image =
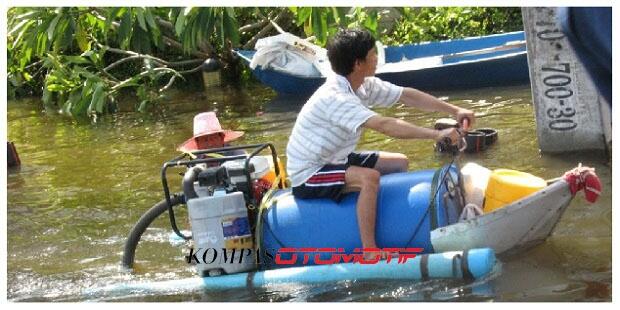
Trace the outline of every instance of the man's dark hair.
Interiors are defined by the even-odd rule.
[[[327,54],[333,71],[342,76],[346,76],[352,72],[356,60],[365,60],[368,53],[375,45],[375,39],[369,31],[361,29],[340,29],[335,36],[330,39],[327,45]]]

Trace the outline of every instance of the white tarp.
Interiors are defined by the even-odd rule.
[[[283,72],[302,77],[326,77],[333,74],[330,63],[327,56],[327,50],[321,47],[311,43],[306,39],[302,39],[292,34],[284,32],[278,35],[264,38],[258,40],[255,46],[256,51],[249,66],[254,70],[258,65],[266,69],[270,69]],[[384,46],[377,40],[377,46],[378,60],[377,69],[386,66],[385,61]]]
[[[309,42],[289,33],[283,33],[278,35],[261,39],[257,41],[255,48],[257,50],[250,64],[250,68],[254,69],[258,66],[284,72],[298,76],[307,77],[324,77],[332,73],[327,56],[326,50]]]

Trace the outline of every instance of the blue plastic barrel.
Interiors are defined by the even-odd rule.
[[[273,203],[263,214],[262,237],[262,249],[274,254],[281,248],[342,248],[347,253],[353,253],[354,249],[362,247],[357,221],[356,204],[359,193],[348,193],[339,204],[329,199],[313,199],[307,200],[294,198],[289,190],[278,193]],[[431,219],[430,201],[432,183],[436,170],[425,170],[421,171],[390,174],[381,177],[376,222],[376,237],[378,248],[410,247],[423,248],[423,253],[432,253],[433,249],[430,241]],[[446,193],[448,187],[445,185],[448,178],[443,178],[443,174],[447,171],[447,167],[443,167],[435,182],[445,181],[438,185],[438,192],[434,196],[436,204],[435,212],[438,228],[456,222],[459,213],[457,206]],[[456,169],[452,167],[450,175],[456,181]],[[283,267],[273,264],[266,268]],[[312,258],[308,264],[312,264]],[[264,261],[269,264],[269,260]]]

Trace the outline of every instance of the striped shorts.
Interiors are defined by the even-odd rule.
[[[368,168],[374,168],[378,160],[379,156],[378,152],[353,152],[348,155],[347,163],[335,165],[325,165],[303,184],[292,188],[292,192],[295,197],[304,199],[321,198],[330,198],[338,203],[343,197],[343,192],[345,188],[345,175],[346,169],[350,166],[356,166]]]

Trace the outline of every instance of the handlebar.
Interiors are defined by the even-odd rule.
[[[470,123],[470,119],[466,117],[462,121],[461,128],[462,128],[466,131],[468,131]]]

